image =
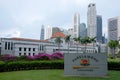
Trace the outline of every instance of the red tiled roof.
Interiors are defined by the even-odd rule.
[[[61,32],[57,32],[53,34],[51,38],[61,37],[64,38],[67,36],[63,33]]]
[[[38,40],[34,39],[22,38],[12,38],[10,39],[17,40],[22,40],[27,41],[40,42],[50,42],[47,40]]]

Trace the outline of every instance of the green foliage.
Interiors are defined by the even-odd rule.
[[[108,45],[112,51],[112,57],[115,58],[115,50],[117,46],[118,48],[118,43],[120,43],[116,40],[110,40],[108,44]]]
[[[21,61],[9,62],[5,64],[2,62],[0,62],[0,71],[10,71],[23,70],[30,70],[43,69],[63,69],[64,68],[64,64],[63,60],[59,60],[57,61]]]
[[[5,63],[6,62],[0,61],[0,72],[4,71]]]
[[[55,42],[58,46],[58,47],[60,51],[60,46],[63,41],[62,41],[61,37],[57,37],[55,40]]]
[[[111,70],[120,70],[120,59],[118,58],[114,59],[108,59],[108,69]]]
[[[16,59],[21,60],[27,60],[27,56],[21,55],[23,56],[21,56]]]
[[[65,38],[65,42],[68,43],[70,42],[70,39],[71,35],[67,35]]]

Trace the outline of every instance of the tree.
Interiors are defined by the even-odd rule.
[[[67,35],[65,38],[65,42],[68,43],[68,52],[69,54],[69,50],[70,40],[71,35]]]
[[[57,37],[55,40],[55,42],[58,46],[58,50],[60,51],[60,46],[63,41],[62,42],[61,37]]]
[[[76,42],[77,48],[77,54],[78,52],[78,46],[81,41],[80,37],[77,37],[72,39]]]
[[[108,44],[110,48],[112,51],[111,50],[112,54],[112,57],[115,58],[115,50],[117,46],[118,48],[118,43],[120,43],[116,40],[110,40]]]
[[[94,42],[96,42],[96,37],[92,37],[91,39],[90,37],[90,42],[92,42],[93,44],[93,48],[94,50]]]
[[[91,43],[91,41],[90,37],[86,36],[85,37],[81,39],[81,44],[84,44],[85,46],[84,53],[86,53],[86,47],[88,43]]]

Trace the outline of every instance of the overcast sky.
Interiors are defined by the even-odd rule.
[[[69,29],[68,28],[72,27],[73,20],[73,16],[76,12],[80,13],[80,23],[86,23],[87,21],[87,7],[89,3],[95,3],[96,5],[97,14],[100,15],[102,15],[103,21],[103,33],[105,33],[107,37],[107,20],[112,17],[120,16],[120,0],[0,0],[0,37],[17,37],[28,38],[39,39],[40,37],[40,33],[41,25],[59,26],[58,27]]]

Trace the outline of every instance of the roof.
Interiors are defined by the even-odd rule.
[[[63,33],[61,32],[57,32],[53,34],[51,38],[55,38],[58,37],[65,38],[67,36]]]
[[[12,38],[10,39],[17,40],[27,41],[40,42],[50,42],[47,40],[38,40],[34,39],[22,38],[18,38],[14,37],[16,38]]]

